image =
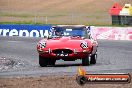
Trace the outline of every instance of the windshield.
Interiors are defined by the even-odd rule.
[[[87,31],[85,27],[55,27],[54,29],[53,27],[52,36],[71,36],[76,37],[77,36],[82,37],[86,37],[87,33]]]

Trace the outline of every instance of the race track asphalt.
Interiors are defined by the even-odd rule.
[[[1,62],[0,65],[0,77],[5,77],[24,76],[33,76],[52,75],[73,75],[77,73],[77,69],[81,64],[81,60],[72,61],[72,62],[60,60],[58,61],[57,62],[55,67],[40,67],[38,63],[38,54],[36,50],[36,46],[38,41],[43,38],[36,38],[18,37],[4,37],[0,36],[0,58],[3,58],[12,60],[14,62],[12,65],[8,64],[5,64],[10,66],[8,67],[9,66],[4,67],[3,68]],[[88,66],[81,66],[89,73],[127,73],[132,72],[132,41],[116,40],[98,40],[99,45],[98,50],[98,55],[97,64]]]

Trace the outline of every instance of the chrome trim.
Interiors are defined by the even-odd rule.
[[[92,55],[93,54],[89,54],[90,58]]]
[[[76,49],[74,49],[74,54],[77,54]]]
[[[83,50],[83,52],[87,52],[87,50]]]
[[[51,51],[50,47],[48,51],[49,53],[49,55]]]

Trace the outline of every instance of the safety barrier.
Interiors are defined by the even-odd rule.
[[[132,27],[95,27],[92,31],[92,36],[96,39],[100,39],[115,40],[132,40]]]
[[[0,35],[5,36],[13,36],[28,37],[44,37],[44,36],[48,31],[51,27],[51,25],[15,25],[9,24],[11,25],[7,24],[1,24],[0,27]]]
[[[44,37],[44,35],[46,35],[50,29],[52,25],[7,25],[1,24],[0,27],[0,35],[3,36],[13,36],[28,37]],[[132,40],[132,27],[97,27],[91,26],[91,33],[93,37],[93,38],[97,39],[101,39],[116,40]]]

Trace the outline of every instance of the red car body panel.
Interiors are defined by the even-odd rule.
[[[71,60],[82,59],[87,57],[87,55],[92,53],[93,51],[94,53],[93,48],[94,46],[96,49],[97,44],[96,43],[92,43],[90,39],[85,39],[78,37],[67,37],[63,36],[63,37],[48,39],[44,39],[40,40],[37,46],[37,50],[40,56],[44,57],[45,58],[49,58],[59,60],[57,59],[69,60],[69,61]],[[81,42],[87,42],[88,46],[89,47],[85,49],[80,47]],[[64,56],[63,54],[62,56],[57,54],[56,52],[61,52],[59,51],[60,49],[62,53],[63,50],[65,52],[66,49],[68,53],[69,51],[69,53]],[[41,42],[46,42],[46,47],[44,48],[40,48],[39,43]]]

